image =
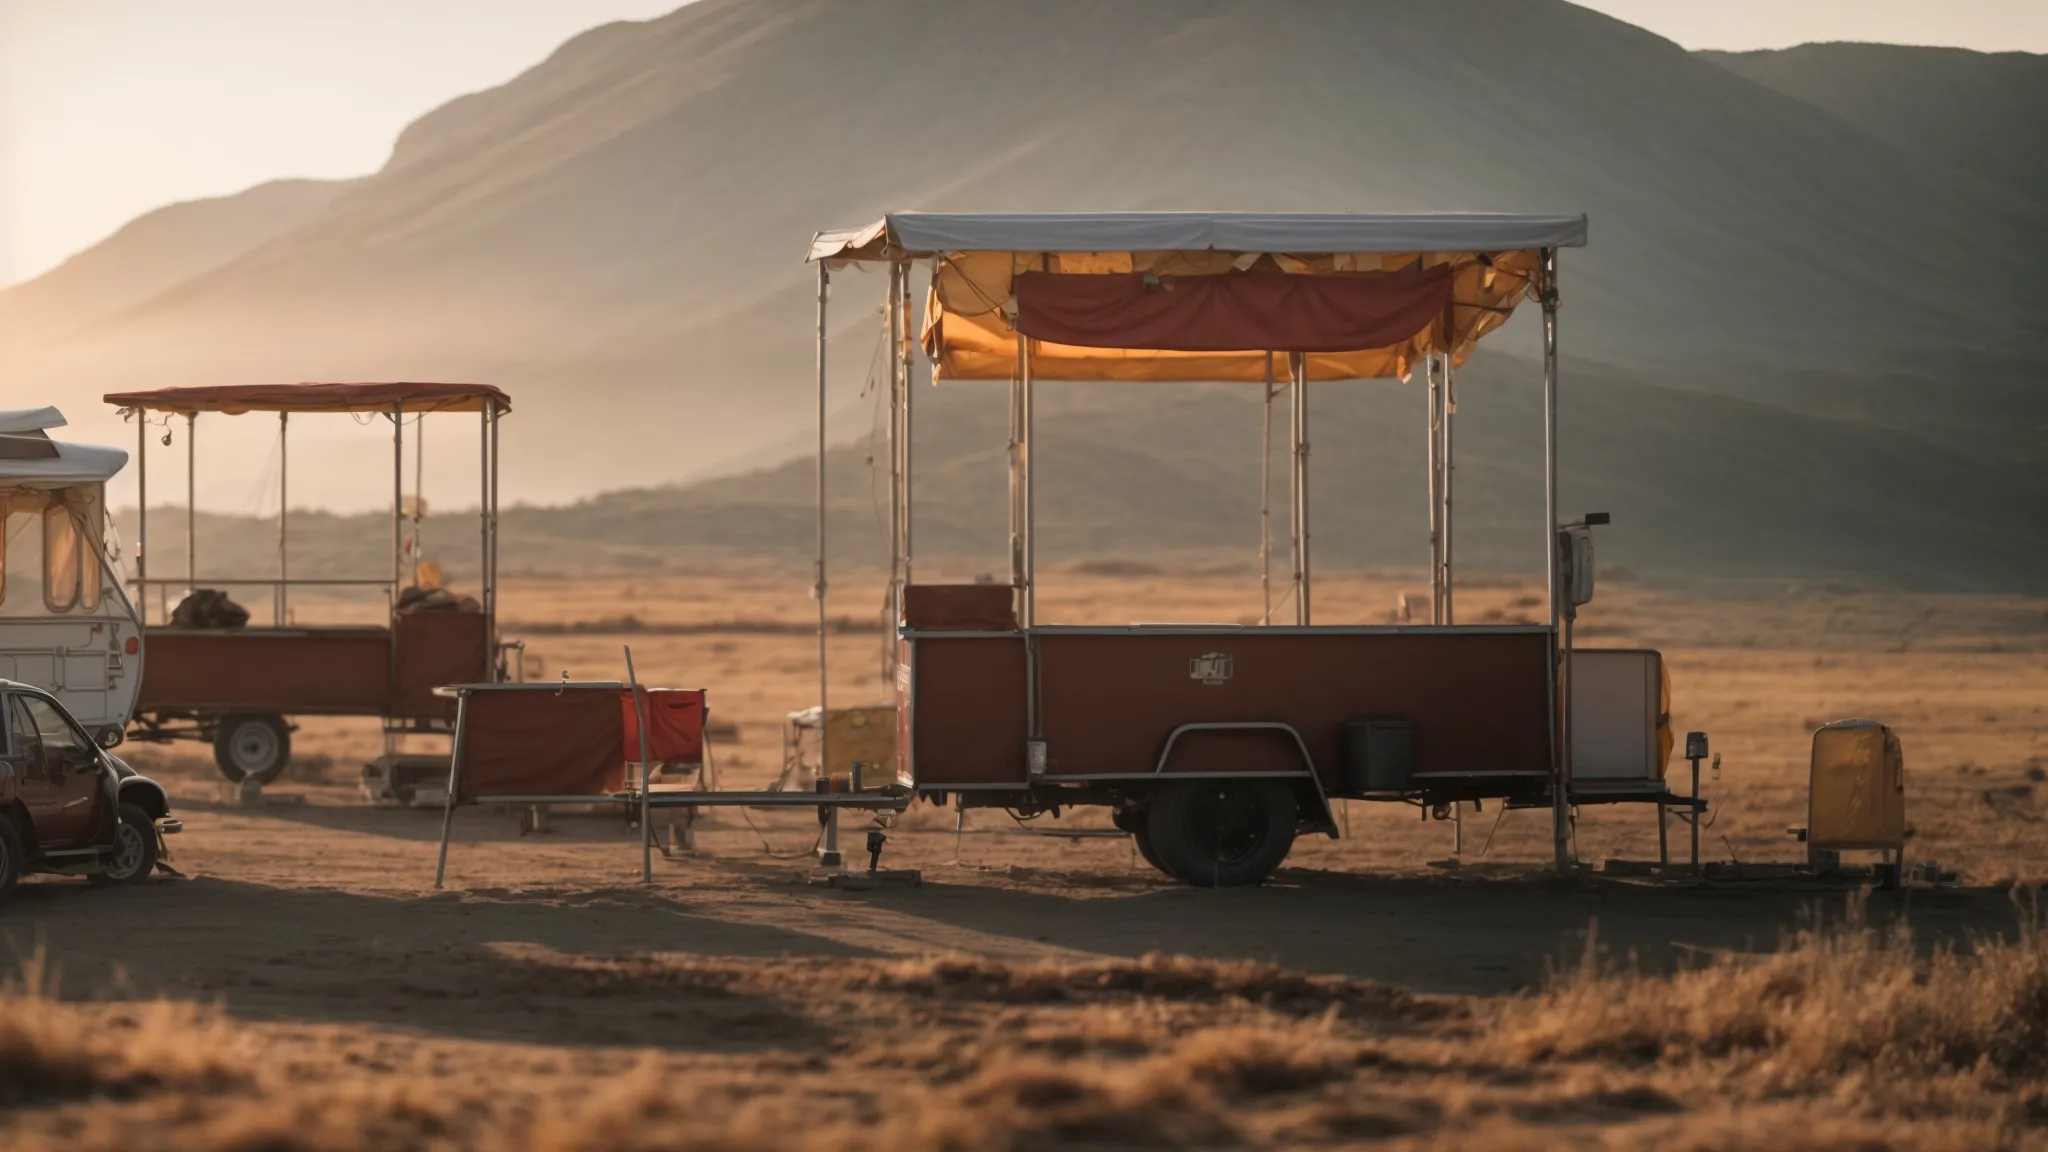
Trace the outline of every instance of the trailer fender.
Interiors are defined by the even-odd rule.
[[[1168,735],[1152,775],[1155,779],[1191,776],[1173,771],[1173,756],[1185,736],[1199,740],[1201,733],[1222,732],[1271,732],[1283,735],[1297,758],[1291,769],[1238,772],[1224,771],[1203,771],[1200,775],[1221,778],[1285,778],[1295,792],[1301,823],[1334,839],[1339,835],[1338,826],[1306,742],[1291,724],[1269,721],[1198,722],[1179,725]]]

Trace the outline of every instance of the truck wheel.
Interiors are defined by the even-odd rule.
[[[1167,872],[1186,883],[1200,887],[1228,887],[1261,883],[1287,857],[1294,839],[1298,811],[1292,790],[1285,783],[1269,780],[1224,779],[1213,782],[1189,781],[1161,792],[1151,804],[1146,838]]]
[[[24,868],[24,857],[19,833],[13,820],[6,812],[0,812],[0,899],[4,899],[13,888],[21,876]]]
[[[102,886],[137,884],[147,880],[154,871],[158,855],[158,839],[153,819],[141,807],[125,803],[119,806],[114,851],[101,862],[101,871],[88,876],[89,882]]]
[[[214,758],[221,773],[228,781],[238,783],[250,778],[265,785],[275,780],[289,763],[291,749],[290,731],[282,717],[274,714],[243,714],[229,716],[221,721],[214,743]]]

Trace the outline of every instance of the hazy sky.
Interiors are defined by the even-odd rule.
[[[0,285],[33,276],[99,240],[139,213],[174,201],[231,193],[273,177],[351,177],[377,169],[404,124],[450,97],[507,80],[579,30],[613,19],[643,19],[677,7],[680,0],[0,0]],[[1580,0],[1694,48],[1780,47],[1811,40],[1865,40],[2048,52],[2048,0]]]

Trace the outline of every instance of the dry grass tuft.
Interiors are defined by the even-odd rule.
[[[234,1029],[216,1012],[186,1003],[152,1002],[93,1013],[55,999],[55,979],[40,948],[24,965],[22,977],[0,984],[0,1107],[107,1095],[128,1096],[170,1088],[207,1092],[224,1091],[247,1080]]]
[[[1488,1042],[1492,1048],[1520,1060],[1601,1059],[1631,1063],[1727,1060],[1757,1074],[1775,1091],[1830,1091],[1847,1078],[1907,1079],[1940,1074],[1985,1074],[2020,1081],[2048,1075],[2048,934],[2029,923],[2016,943],[1985,941],[1970,949],[1919,952],[1905,926],[1880,931],[1856,917],[1836,930],[1803,930],[1776,953],[1723,955],[1704,966],[1661,978],[1601,965],[1590,942],[1583,965],[1542,993],[1503,1002]]]
[[[880,965],[855,979],[858,986],[933,998],[1043,1004],[1133,998],[1192,1003],[1246,1002],[1294,1015],[1322,1014],[1333,1009],[1348,1014],[1415,1020],[1439,1018],[1452,1009],[1447,1002],[1429,1000],[1385,985],[1338,976],[1308,975],[1269,964],[1149,953],[1135,960],[1009,964],[977,956],[928,957]]]

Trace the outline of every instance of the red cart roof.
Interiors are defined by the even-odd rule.
[[[104,401],[120,408],[179,413],[214,412],[241,414],[254,411],[320,413],[389,412],[396,408],[409,413],[442,412],[480,412],[489,407],[502,414],[512,408],[508,395],[494,386],[468,383],[404,382],[370,383],[365,382],[183,387],[105,394]]]

